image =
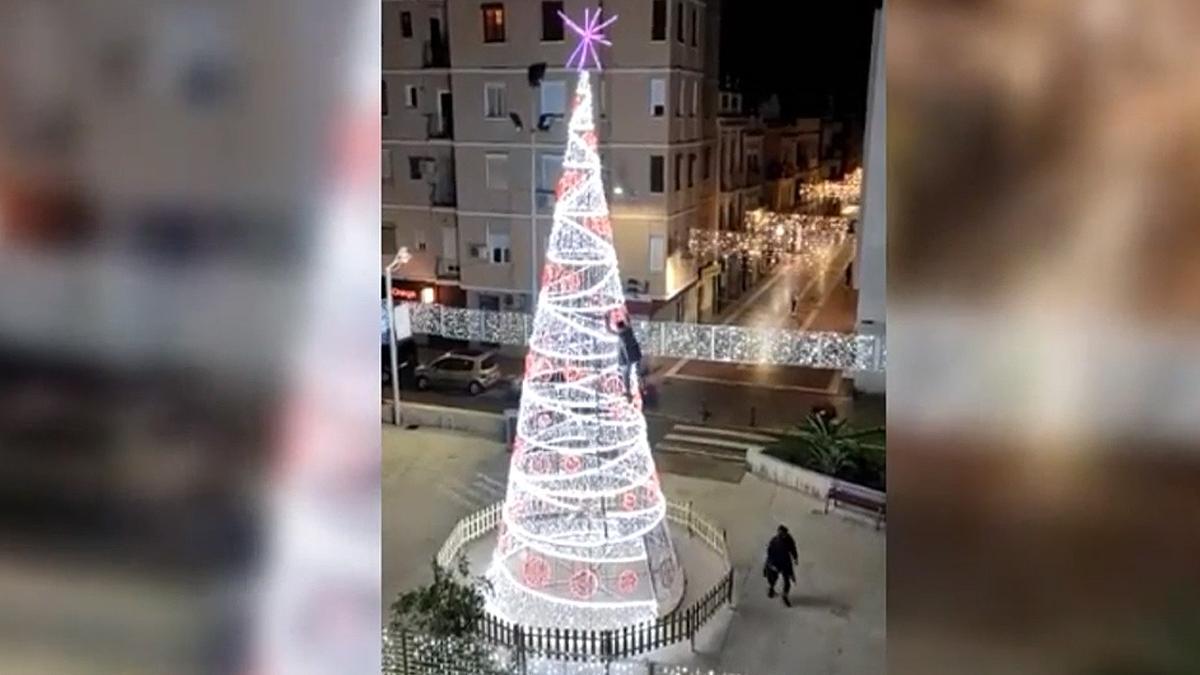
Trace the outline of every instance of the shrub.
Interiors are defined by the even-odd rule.
[[[863,430],[852,430],[844,420],[833,419],[814,413],[808,417],[803,425],[798,425],[796,431],[765,450],[766,454],[795,465],[843,480],[885,491],[886,473],[885,433],[882,427]]]

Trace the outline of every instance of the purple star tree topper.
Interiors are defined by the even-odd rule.
[[[585,71],[588,67],[589,56],[596,70],[601,70],[601,65],[596,47],[597,43],[607,46],[613,45],[603,33],[604,29],[613,24],[617,19],[616,14],[601,22],[602,9],[596,9],[594,14],[590,14],[585,7],[582,27],[560,11],[559,15],[563,20],[580,38],[579,43],[567,61],[567,67],[574,67],[579,71]]]

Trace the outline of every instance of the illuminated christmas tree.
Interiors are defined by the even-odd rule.
[[[653,619],[678,604],[685,584],[667,528],[666,507],[649,446],[639,393],[627,396],[621,370],[616,322],[627,317],[603,183],[594,126],[592,89],[586,65],[589,54],[598,67],[594,43],[608,44],[600,32],[616,18],[603,23],[586,12],[582,28],[564,17],[564,21],[583,38],[568,64],[579,60],[579,72],[542,281],[525,368],[517,431],[500,533],[489,574],[493,586],[490,610],[524,625],[605,629]]]

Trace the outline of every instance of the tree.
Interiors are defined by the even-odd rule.
[[[466,557],[459,557],[455,571],[432,562],[433,583],[406,592],[398,596],[391,606],[387,630],[393,649],[399,644],[401,649],[408,648],[410,653],[388,655],[385,648],[385,661],[401,661],[420,656],[436,659],[438,663],[451,664],[465,672],[481,675],[499,675],[509,672],[496,650],[481,637],[479,630],[480,622],[485,616],[485,591],[488,586],[486,579],[471,578]]]
[[[499,539],[489,573],[494,589],[492,610],[524,625],[597,629],[613,628],[656,618],[660,607],[677,601],[682,594],[683,580],[667,528],[666,507],[649,446],[639,390],[634,382],[627,392],[618,355],[617,322],[628,320],[604,189],[593,119],[592,94],[588,71],[580,71],[576,90],[539,297],[525,367],[517,429]]]
[[[479,622],[485,615],[485,598],[479,584],[469,576],[469,567],[465,557],[460,557],[455,571],[439,566],[435,560],[432,564],[433,580],[431,584],[408,591],[400,595],[392,604],[389,625],[398,630],[416,631],[435,638],[456,638],[469,637],[475,634]]]

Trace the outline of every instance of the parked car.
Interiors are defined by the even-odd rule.
[[[426,365],[419,366],[416,371],[416,384],[418,389],[425,390],[432,388],[464,389],[472,395],[476,395],[496,384],[502,379],[495,352],[468,349],[450,351]]]

